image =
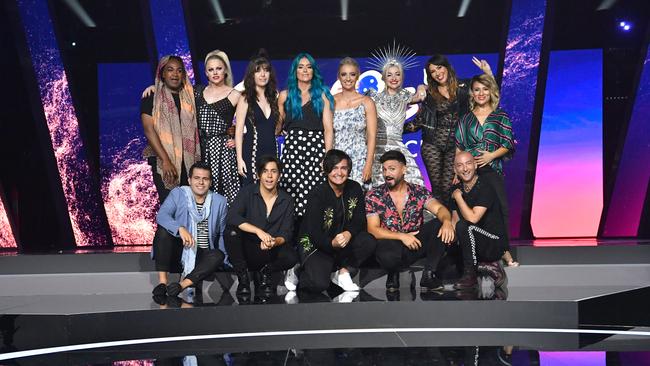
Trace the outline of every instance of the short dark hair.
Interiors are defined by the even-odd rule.
[[[349,172],[351,172],[352,168],[352,161],[349,155],[343,151],[335,149],[331,149],[325,154],[323,162],[323,170],[326,175],[330,173],[334,168],[334,166],[341,162],[343,160],[347,160]]]
[[[258,177],[262,174],[267,164],[271,162],[275,162],[278,169],[279,173],[282,173],[282,167],[281,163],[277,157],[272,155],[264,155],[259,158],[258,159],[256,163],[256,172]]]
[[[382,164],[387,161],[391,160],[395,160],[403,164],[404,165],[406,165],[406,159],[404,155],[401,151],[395,150],[391,150],[386,152],[380,157],[380,163]]]
[[[194,170],[195,169],[207,170],[209,172],[210,180],[212,180],[212,170],[211,168],[206,162],[202,161],[197,161],[199,162],[196,162],[190,167],[189,172],[189,178],[191,178]]]

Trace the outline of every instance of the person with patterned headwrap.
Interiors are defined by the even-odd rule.
[[[142,154],[147,159],[152,168],[154,182],[158,192],[160,203],[164,201],[171,189],[182,184],[186,186],[188,179],[188,173],[187,169],[201,158],[194,97],[192,88],[181,58],[177,56],[166,56],[160,59],[157,69],[155,83],[155,92],[141,100],[141,118],[144,131],[148,144]]]

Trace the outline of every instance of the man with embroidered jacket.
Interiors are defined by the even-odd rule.
[[[197,162],[190,167],[189,174],[189,186],[176,187],[169,194],[161,206],[156,218],[158,226],[153,242],[152,252],[156,268],[159,274],[159,284],[153,290],[154,296],[176,296],[186,288],[202,280],[215,271],[224,261],[224,253],[220,249],[224,248],[223,235],[226,224],[227,205],[224,197],[209,190],[212,177],[210,166],[202,162]],[[168,272],[178,268],[179,262],[182,266],[182,282],[168,284]]]
[[[325,154],[323,168],[328,181],[313,189],[308,198],[305,213],[298,237],[298,244],[303,252],[302,268],[299,277],[299,289],[314,292],[320,292],[328,288],[330,281],[339,286],[345,291],[359,291],[359,287],[352,281],[350,273],[358,268],[360,264],[374,253],[376,243],[373,237],[366,232],[365,204],[363,191],[360,184],[348,178],[352,167],[351,158],[343,151],[332,149]]]

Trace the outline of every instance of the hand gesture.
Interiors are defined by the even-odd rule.
[[[457,174],[454,174],[452,182],[452,185],[456,185],[460,183],[460,180]]]
[[[351,236],[349,232],[345,231],[336,235],[332,241],[332,245],[333,247],[344,248],[349,242],[351,238]]]
[[[150,94],[155,92],[155,87],[156,86],[152,85],[148,87],[142,92],[142,93],[141,97],[144,98],[148,97]]]
[[[238,159],[237,164],[237,168],[239,175],[243,176],[241,177],[246,177],[247,173],[247,168],[245,162],[244,163],[243,159]]]
[[[420,231],[415,231],[417,232],[407,233],[402,233],[401,235],[401,239],[400,239],[405,246],[409,249],[414,251],[419,249],[422,245],[420,241],[416,236],[419,232]]]
[[[494,158],[493,154],[487,151],[481,150],[477,151],[481,153],[480,155],[475,157],[475,161],[478,165],[479,168],[487,165],[491,163],[494,159]]]
[[[267,250],[272,249],[275,243],[275,239],[269,234],[261,230],[257,233],[258,238],[261,240],[260,245],[260,249],[263,250]]]
[[[484,59],[480,60],[478,58],[474,57],[473,56],[472,61],[473,63],[486,74],[492,76],[492,71],[490,66],[488,62]]]
[[[179,227],[179,234],[182,240],[183,246],[190,248],[194,245],[194,240],[192,236],[189,232],[188,230],[183,227]]]
[[[456,188],[452,193],[452,198],[458,202],[458,200],[462,198],[462,191],[460,189]]]
[[[230,149],[234,149],[236,147],[235,140],[231,138],[228,138],[226,142],[226,147]]]
[[[175,167],[171,162],[171,161],[167,159],[162,161],[162,163],[163,179],[168,182],[172,182],[175,181],[178,175]]]
[[[455,237],[455,231],[453,227],[453,226],[449,220],[445,220],[444,222],[443,220],[442,226],[439,231],[436,237],[441,238],[441,239],[445,244],[449,244],[453,242]]]

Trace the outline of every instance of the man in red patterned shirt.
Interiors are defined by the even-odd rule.
[[[444,244],[450,244],[454,239],[454,229],[452,225],[450,212],[422,186],[406,182],[404,178],[407,168],[405,156],[400,152],[393,150],[383,154],[380,159],[385,183],[368,191],[366,198],[367,231],[378,240],[376,255],[377,261],[388,274],[386,285],[387,291],[393,292],[399,290],[399,270],[410,265],[422,257],[427,257],[420,284],[421,288],[427,290],[442,290],[442,283],[434,274],[444,250]],[[424,223],[423,214],[425,208],[435,215],[437,219]]]

